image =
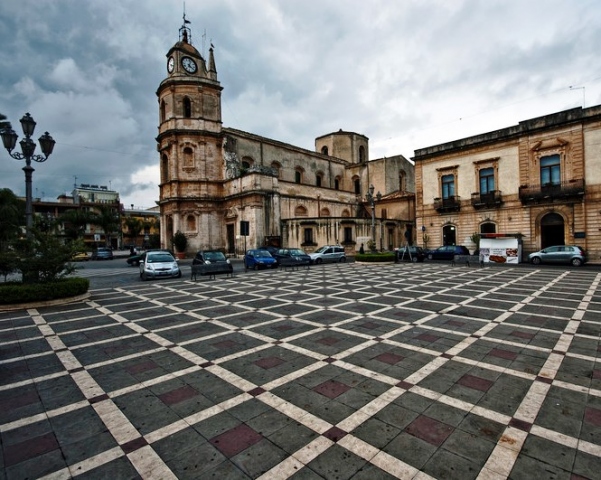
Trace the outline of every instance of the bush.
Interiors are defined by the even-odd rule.
[[[395,252],[383,252],[381,253],[375,253],[355,254],[355,261],[366,262],[378,263],[385,262],[395,262]]]
[[[16,304],[52,300],[71,297],[84,294],[89,290],[89,280],[81,278],[66,278],[42,283],[30,284],[26,284],[19,282],[0,283],[0,304]]]
[[[185,234],[178,230],[174,235],[173,238],[173,244],[177,252],[181,252],[182,253],[186,251],[188,240]]]

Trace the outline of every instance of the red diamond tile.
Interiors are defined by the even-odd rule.
[[[426,416],[420,415],[405,430],[410,434],[427,442],[435,446],[441,446],[448,437],[454,430],[454,428],[448,425]]]
[[[596,426],[601,427],[601,410],[595,408],[589,407],[588,406],[585,410],[584,421],[588,423]]]
[[[37,437],[12,445],[4,446],[4,462],[6,467],[14,465],[34,458],[45,454],[59,448],[58,443],[53,433],[49,432],[41,436]]]
[[[466,387],[484,392],[488,391],[493,384],[493,382],[473,375],[465,374],[457,383]]]
[[[532,426],[533,425],[529,422],[514,418],[512,418],[509,423],[509,426],[516,428],[517,428],[526,432],[530,432]]]
[[[517,354],[513,352],[507,350],[494,348],[489,353],[489,355],[509,360],[514,360],[517,358]]]
[[[247,392],[249,393],[249,394],[255,397],[262,394],[263,393],[267,391],[261,387],[257,387]]]
[[[403,381],[398,382],[396,385],[397,387],[402,388],[406,390],[410,390],[414,385],[411,383],[407,382],[403,380]]]
[[[142,437],[137,438],[122,445],[121,446],[121,447],[123,451],[126,455],[143,447],[149,444],[148,443],[143,437]]]
[[[222,350],[229,349],[233,347],[238,345],[237,343],[231,340],[226,340],[224,341],[211,344],[215,347]]]
[[[326,337],[316,341],[319,343],[329,346],[331,346],[339,342],[339,340],[333,337]]]
[[[276,326],[273,326],[272,329],[280,332],[284,332],[295,329],[293,328],[295,327],[288,325],[280,325]]]
[[[337,442],[345,436],[347,435],[347,432],[339,428],[334,426],[322,434],[326,437],[334,442]]]
[[[210,442],[226,456],[230,458],[245,450],[263,439],[261,435],[247,425],[243,424],[209,440]]]
[[[158,365],[154,361],[151,360],[133,365],[126,368],[126,371],[131,374],[136,374],[141,373],[152,370],[158,368]]]
[[[273,368],[282,364],[286,362],[285,361],[277,357],[269,357],[267,358],[263,358],[258,360],[254,362],[255,364],[256,365],[264,369],[268,369]]]
[[[427,342],[434,342],[441,338],[441,337],[434,335],[426,333],[424,333],[416,337],[417,339],[426,341]]]
[[[187,385],[159,395],[157,396],[161,401],[167,405],[173,405],[194,397],[200,394],[199,392],[190,386]]]
[[[592,378],[595,379],[601,379],[601,370],[593,370],[593,373]]]
[[[525,339],[530,339],[534,338],[535,335],[531,333],[524,332],[516,330],[517,331],[513,331],[510,335],[520,338]]]
[[[375,360],[392,365],[393,365],[403,360],[405,357],[390,352],[386,352],[375,357],[374,356]]]
[[[349,390],[351,387],[339,382],[333,380],[329,380],[313,388],[314,391],[331,399],[335,398]]]
[[[379,327],[379,324],[378,324],[374,322],[367,322],[358,326],[360,326],[360,327],[371,330],[375,329]]]

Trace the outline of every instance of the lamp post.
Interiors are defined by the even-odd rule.
[[[381,193],[378,191],[374,198],[374,191],[375,189],[372,183],[370,186],[366,196],[369,203],[370,202],[372,218],[371,219],[372,241],[375,249],[376,242],[375,227],[375,200],[380,201],[382,197]]]
[[[43,155],[34,155],[36,144],[31,138],[35,129],[36,123],[29,113],[26,113],[20,120],[25,137],[19,142],[22,153],[17,152],[13,153],[12,152],[16,145],[18,135],[10,128],[5,129],[0,132],[3,144],[11,157],[20,160],[25,160],[26,164],[23,170],[25,173],[26,195],[26,234],[30,238],[33,222],[32,189],[32,174],[34,169],[31,165],[31,161],[42,162],[46,161],[49,156],[52,152],[56,141],[46,132],[38,139]]]

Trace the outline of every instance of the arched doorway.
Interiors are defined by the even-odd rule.
[[[443,228],[443,245],[456,245],[456,229],[454,225],[445,225]]]
[[[541,248],[544,248],[555,245],[564,245],[565,241],[565,231],[564,220],[562,216],[556,213],[549,213],[543,217],[540,222],[541,238]]]
[[[480,226],[480,233],[484,234],[491,233],[496,233],[496,226],[494,223],[488,222],[486,223],[482,223]]]

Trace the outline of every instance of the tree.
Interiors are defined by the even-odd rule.
[[[21,227],[25,225],[25,202],[19,199],[9,188],[0,189],[0,250],[5,250],[7,244],[19,236],[21,232]]]
[[[97,206],[98,212],[91,215],[90,223],[99,227],[102,229],[105,235],[106,242],[105,243],[108,248],[112,245],[110,241],[112,235],[119,232],[120,226],[120,219],[119,215],[114,208],[108,205]]]
[[[65,212],[59,217],[59,221],[64,222],[64,230],[67,237],[73,240],[80,238],[83,238],[85,233],[87,224],[92,222],[91,214],[81,209],[77,208],[76,209],[72,209]]]
[[[141,220],[135,217],[127,216],[124,221],[124,223],[128,230],[128,235],[131,239],[131,241],[134,245],[136,243],[136,239],[139,235],[143,228],[143,224]]]

